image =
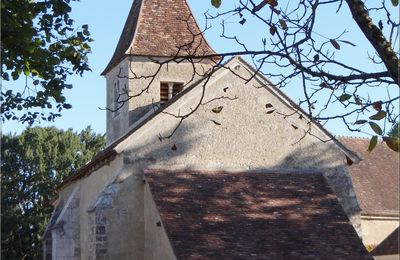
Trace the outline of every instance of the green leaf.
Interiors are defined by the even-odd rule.
[[[357,120],[354,124],[358,125],[368,123],[368,121],[366,120]]]
[[[29,76],[29,69],[25,67],[24,66],[23,71],[25,76]]]
[[[9,81],[9,75],[6,71],[5,74],[4,72],[2,76],[4,80]]]
[[[279,23],[282,29],[286,31],[287,29],[288,31],[288,27],[286,23],[283,19],[279,19]]]
[[[379,111],[378,113],[370,117],[369,118],[369,119],[374,120],[380,120],[386,117],[387,113],[384,111]]]
[[[398,0],[391,0],[394,7],[395,5],[395,7],[398,6],[399,2]]]
[[[382,131],[383,132],[380,126],[377,124],[373,122],[369,122],[369,124],[371,128],[376,134],[381,135],[382,135]]]
[[[71,109],[72,107],[72,105],[70,104],[64,103],[63,106],[63,108],[67,109]]]
[[[339,97],[339,101],[342,102],[349,100],[352,96],[353,95],[347,94],[343,94],[343,95]]]
[[[336,40],[332,39],[330,39],[331,44],[332,44],[335,49],[340,50],[340,46]]]
[[[221,0],[211,0],[211,3],[215,8],[219,8],[221,5]]]
[[[376,147],[378,139],[378,138],[376,135],[372,137],[369,144],[368,151],[369,152],[370,152]]]

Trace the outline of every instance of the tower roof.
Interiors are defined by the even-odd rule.
[[[105,69],[102,73],[103,76],[120,62],[128,55],[139,56],[162,57],[169,57],[190,55],[191,56],[201,56],[215,53],[206,41],[191,12],[190,8],[185,0],[134,0],[115,51],[110,61]]]

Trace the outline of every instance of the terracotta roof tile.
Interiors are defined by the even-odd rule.
[[[318,174],[307,175],[296,174],[244,173],[209,172],[173,172],[148,170],[145,175],[161,217],[162,222],[178,259],[370,259],[360,240],[322,175]]]
[[[201,56],[215,53],[206,41],[193,16],[188,5],[185,0],[135,0],[133,3],[123,30],[115,51],[111,60],[102,74],[103,76],[120,62],[128,55],[158,57],[169,57],[190,55],[191,56]]]
[[[360,163],[349,166],[349,170],[360,206],[363,214],[395,214],[399,215],[399,154],[391,150],[383,143],[379,143],[375,149],[370,154],[367,150],[369,145],[369,139],[359,138],[340,138],[340,141],[359,155],[363,159]]]
[[[397,228],[375,248],[372,252],[373,256],[383,255],[387,255],[400,254],[400,249],[399,238],[400,234],[399,232],[399,228]]]

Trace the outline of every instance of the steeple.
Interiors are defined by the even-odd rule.
[[[185,0],[134,0],[126,22],[113,56],[102,74],[106,77],[107,83],[107,135],[108,144],[117,139],[156,110],[160,106],[164,104],[189,84],[197,80],[215,64],[212,59],[198,59],[176,62],[169,62],[167,66],[158,69],[157,61],[163,60],[167,57],[185,56],[198,57],[215,53],[206,41],[191,12],[190,8]]]
[[[189,55],[192,56],[200,56],[208,54],[215,54],[203,36],[193,16],[189,6],[185,0],[134,0],[123,30],[115,51],[108,65],[102,73],[104,75],[117,65],[127,56],[131,55],[135,56],[156,57],[169,57]]]

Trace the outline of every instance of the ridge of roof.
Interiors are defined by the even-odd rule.
[[[191,11],[190,7],[185,0],[135,0],[132,5],[122,32],[113,56],[101,75],[105,75],[111,70],[127,56],[169,57],[182,56],[200,56],[216,54],[204,37]]]
[[[369,218],[386,218],[384,217],[391,218],[398,218],[400,217],[400,213],[399,210],[375,210],[377,211],[373,211],[365,212],[361,211],[361,215],[364,217]]]
[[[334,136],[338,139],[349,139],[364,140],[369,140],[371,139],[367,137],[357,136],[352,136],[340,135],[336,135]]]
[[[136,30],[142,2],[142,0],[134,0],[131,7],[126,20],[115,50],[111,59],[101,75],[105,75],[107,73],[113,68],[120,62],[122,61],[125,56],[126,49],[129,49],[130,44],[133,40],[133,36],[135,35]]]

